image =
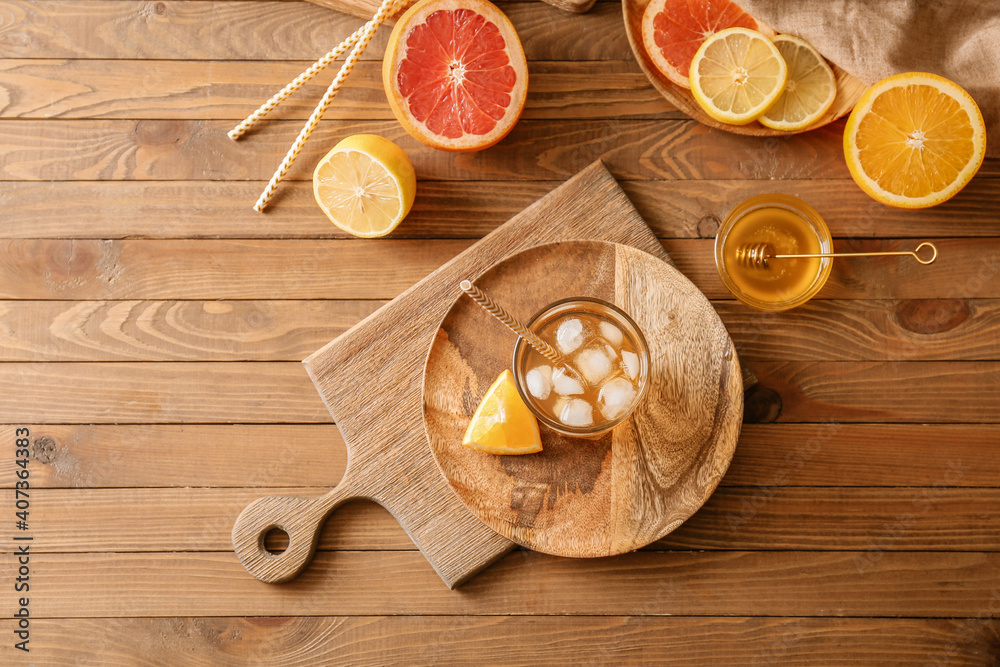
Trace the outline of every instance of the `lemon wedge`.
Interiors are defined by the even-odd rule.
[[[507,368],[498,377],[489,389],[476,410],[461,443],[465,446],[492,454],[505,455],[515,455],[535,453],[542,450],[542,446],[537,421],[517,392],[513,375]]]

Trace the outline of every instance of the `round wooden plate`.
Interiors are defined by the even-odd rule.
[[[698,104],[689,90],[677,85],[660,73],[646,51],[642,37],[642,16],[650,0],[623,0],[623,10],[625,27],[632,50],[641,68],[654,87],[668,100],[689,116],[705,125],[732,133],[755,136],[779,136],[800,133],[824,126],[850,112],[862,94],[867,89],[866,85],[833,63],[829,63],[835,75],[838,89],[836,98],[830,110],[809,127],[796,131],[785,131],[768,128],[756,122],[741,126],[722,123],[707,115]]]
[[[515,336],[467,297],[459,297],[443,321],[428,355],[424,375],[424,425],[436,462],[453,489],[474,514],[494,530],[519,544],[541,552],[574,557],[606,556],[637,549],[664,536],[693,514],[713,492],[732,459],[739,433],[743,407],[742,379],[732,340],[709,302],[691,282],[664,261],[630,246],[598,241],[575,241],[539,246],[508,258],[477,278],[475,283],[524,322],[549,303],[569,296],[590,296],[614,303],[634,318],[650,345],[650,385],[634,416],[598,440],[564,437],[542,426],[543,452],[519,456],[496,456],[460,445],[476,406],[499,373],[510,366]]]

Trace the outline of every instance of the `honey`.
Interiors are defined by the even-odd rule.
[[[734,209],[720,229],[716,241],[716,261],[720,276],[733,294],[746,304],[764,310],[781,310],[799,305],[813,296],[824,284],[829,273],[831,262],[829,258],[786,258],[769,261],[766,269],[740,258],[740,249],[766,242],[772,254],[804,254],[827,253],[831,251],[831,238],[826,225],[815,211],[801,200],[783,195],[761,195],[747,200]]]

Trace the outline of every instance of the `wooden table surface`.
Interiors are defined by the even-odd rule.
[[[502,2],[529,54],[531,80],[525,115],[506,141],[480,154],[452,155],[425,148],[400,130],[383,97],[379,61],[388,33],[379,33],[264,216],[250,208],[333,74],[295,95],[260,129],[234,144],[225,132],[361,22],[314,4],[265,0],[0,0],[0,397],[2,501],[0,528],[0,663],[125,665],[770,664],[988,665],[1000,662],[1000,247],[999,160],[988,158],[974,181],[950,203],[925,211],[894,210],[871,201],[850,179],[841,154],[842,121],[803,136],[751,139],[707,129],[684,117],[655,93],[630,55],[619,2],[603,1],[581,16],[538,2]],[[606,559],[575,560],[516,550],[456,590],[449,590],[385,509],[352,501],[327,524],[313,565],[293,583],[267,586],[247,575],[231,550],[230,531],[238,512],[253,498],[278,492],[317,496],[340,480],[346,448],[300,361],[598,157],[602,158],[683,271],[709,296],[762,385],[748,397],[746,421],[731,469],[707,505],[674,533],[638,552]],[[740,199],[762,192],[787,192],[807,200],[827,219],[840,250],[906,249],[932,239],[942,253],[932,267],[897,258],[839,260],[820,298],[788,314],[761,314],[734,302],[715,273],[711,245],[719,221]],[[339,235],[313,203],[309,179],[317,158],[343,137],[360,131],[387,135],[410,153],[420,178],[415,209],[390,240],[356,240]],[[21,607],[29,610],[27,654],[15,648]],[[18,428],[29,429],[27,462],[16,453]],[[28,498],[14,495],[16,482],[28,481]]]

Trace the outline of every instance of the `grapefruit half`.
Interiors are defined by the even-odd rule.
[[[498,142],[513,128],[523,109],[526,97],[528,76],[526,58],[514,27],[503,13],[487,0],[421,0],[402,15],[392,31],[383,63],[383,83],[391,109],[406,131],[421,142],[438,149],[463,152],[481,150]]]
[[[706,39],[716,33],[727,28],[740,27],[758,31],[771,38],[776,34],[770,27],[755,19],[729,0],[651,0],[644,11],[641,26],[643,44],[648,55],[658,70],[672,82],[684,88],[690,88],[689,75],[690,65],[695,54]]]

